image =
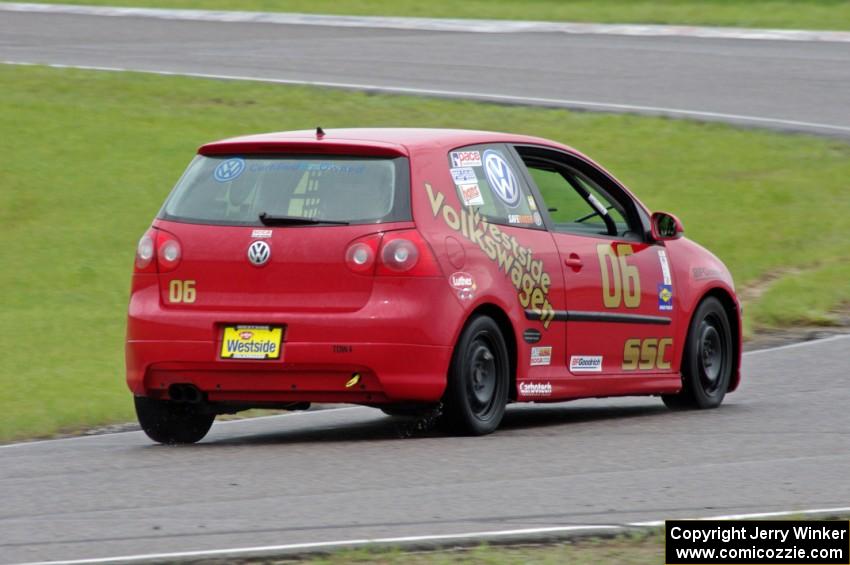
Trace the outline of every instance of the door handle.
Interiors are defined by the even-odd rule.
[[[565,265],[576,271],[580,270],[583,266],[583,263],[580,257],[576,253],[571,253],[568,258],[564,260]]]

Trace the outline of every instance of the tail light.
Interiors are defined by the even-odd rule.
[[[168,272],[176,269],[182,256],[182,249],[178,240],[173,235],[151,227],[142,237],[137,246],[135,261],[135,272],[140,273]]]
[[[137,246],[135,261],[135,272],[156,272],[156,267],[154,262],[155,254],[155,246],[156,230],[150,229],[140,239]]]
[[[349,245],[345,255],[345,260],[348,267],[354,272],[359,274],[370,275],[374,273],[375,266],[377,255],[381,240],[383,234],[374,234],[360,238]]]
[[[182,255],[182,250],[179,241],[172,235],[159,229],[157,232],[157,262],[159,272],[167,272],[175,270],[180,262]]]
[[[345,259],[349,269],[359,274],[385,276],[441,276],[441,270],[430,248],[416,229],[375,234],[360,238],[351,243],[347,249]]]

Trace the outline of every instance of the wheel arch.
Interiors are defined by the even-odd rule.
[[[507,349],[509,361],[509,380],[508,397],[509,401],[515,401],[517,396],[516,389],[516,380],[518,361],[518,356],[516,334],[510,318],[506,312],[498,305],[491,303],[482,303],[473,309],[466,318],[458,335],[462,332],[473,318],[479,315],[486,315],[495,321],[503,335]]]
[[[728,290],[722,287],[712,287],[704,292],[696,303],[692,311],[693,313],[688,323],[688,335],[693,317],[700,305],[708,298],[712,297],[718,300],[724,308],[730,323],[730,328],[732,332],[732,336],[733,353],[732,357],[734,365],[729,385],[727,391],[732,392],[738,387],[741,377],[742,331],[740,310],[738,302]]]

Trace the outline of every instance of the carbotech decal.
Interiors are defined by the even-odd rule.
[[[445,195],[441,192],[434,190],[430,184],[424,183],[434,217],[442,216],[443,220],[450,229],[461,234],[471,242],[478,245],[481,250],[510,280],[517,292],[517,297],[522,308],[529,309],[539,316],[544,328],[548,328],[554,317],[554,310],[548,299],[551,277],[544,270],[543,259],[534,259],[533,250],[520,245],[516,238],[502,231],[497,225],[488,223],[475,208],[469,212],[463,209],[459,211],[447,203]]]
[[[551,396],[553,388],[550,382],[521,382],[519,386],[520,392],[523,396]]]

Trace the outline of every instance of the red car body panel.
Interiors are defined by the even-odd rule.
[[[730,305],[737,344],[731,390],[740,383],[740,309],[728,269],[708,251],[685,239],[631,244],[630,260],[644,281],[639,306],[628,311],[630,315],[658,317],[656,279],[662,276],[658,250],[666,250],[674,292],[669,326],[569,320],[569,312],[603,310],[597,249],[601,242],[595,238],[516,226],[489,224],[463,206],[451,175],[447,157],[455,149],[487,143],[541,147],[567,154],[604,172],[600,166],[573,149],[547,140],[510,134],[446,130],[360,129],[338,130],[318,136],[313,132],[292,132],[239,137],[202,146],[199,155],[325,155],[400,157],[409,159],[412,221],[338,226],[269,228],[273,257],[265,267],[257,268],[243,258],[257,228],[155,220],[151,228],[180,242],[183,260],[169,272],[136,272],[133,276],[127,331],[127,384],[134,395],[166,398],[171,384],[191,383],[200,389],[209,401],[256,405],[295,402],[345,402],[372,404],[440,401],[444,391],[454,345],[473,312],[487,312],[502,324],[515,372],[514,400],[547,402],[586,397],[672,393],[680,391],[682,354],[691,316],[702,298],[715,292]],[[401,230],[417,230],[438,267],[427,276],[355,274],[345,264],[345,251],[354,241],[380,233],[390,239]],[[238,360],[220,358],[223,326],[231,324],[283,327],[282,352],[280,359]],[[673,341],[664,356],[670,367],[625,373],[621,368],[624,339],[657,340],[667,336]],[[169,302],[173,281],[193,280],[196,296],[190,304]],[[595,372],[570,371],[571,357],[602,357]],[[648,215],[648,210],[620,183],[622,190]],[[580,274],[569,262],[583,262]]]

